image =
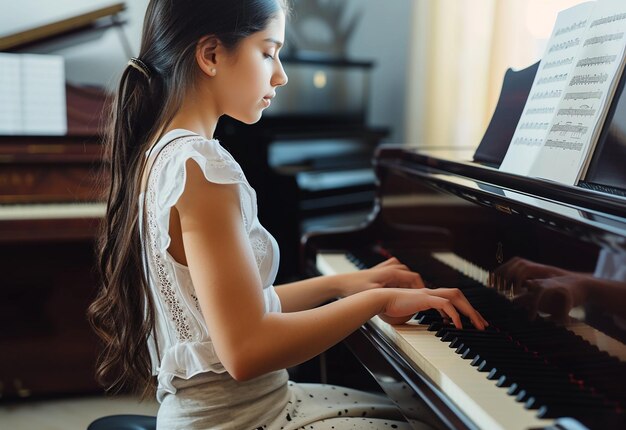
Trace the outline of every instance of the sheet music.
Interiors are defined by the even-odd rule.
[[[622,0],[599,0],[594,3],[583,3],[560,13],[522,115],[509,148],[500,169],[507,172],[543,178],[574,185],[585,172],[597,141],[611,100],[623,69],[626,44],[626,3]]]
[[[559,13],[545,53],[542,58],[524,109],[500,169],[507,172],[525,175],[529,174],[531,166],[538,155],[546,139],[551,123],[561,99],[563,92],[563,83],[569,78],[570,72],[584,33],[587,27],[589,17],[594,6],[594,2],[586,2],[565,10]]]
[[[550,127],[545,143],[530,170],[530,174],[574,185],[586,171],[605,119],[608,108],[624,66],[624,51],[626,47],[626,2],[622,0],[604,0],[597,3],[580,48],[577,61],[572,71],[553,122]]]
[[[23,100],[22,101],[24,134],[51,135],[63,135],[67,133],[66,99],[65,89],[64,62],[62,56],[25,54],[22,57]]]
[[[0,54],[0,134],[11,135],[63,135],[67,133],[67,123],[64,62],[62,56],[26,54],[5,54]]]
[[[20,61],[19,56],[10,54],[0,53],[0,134],[6,134],[10,135],[20,133],[22,129],[22,116],[21,107],[20,74]]]

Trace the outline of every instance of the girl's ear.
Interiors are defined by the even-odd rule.
[[[196,60],[201,70],[208,76],[215,76],[217,72],[218,55],[222,48],[219,40],[214,36],[205,36],[197,42],[195,54]]]

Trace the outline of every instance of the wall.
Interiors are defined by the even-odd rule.
[[[394,143],[405,143],[405,115],[407,71],[407,67],[411,20],[412,0],[351,0],[351,7],[364,7],[364,12],[361,23],[357,28],[354,37],[349,46],[349,54],[355,58],[373,60],[376,64],[372,77],[371,106],[369,113],[370,124],[388,126],[392,128],[392,134],[386,141]]]

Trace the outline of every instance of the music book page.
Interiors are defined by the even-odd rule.
[[[623,69],[626,44],[626,3],[622,0],[598,0],[597,2],[585,3],[563,11],[559,15],[518,125],[500,169],[507,172],[543,178],[574,185],[585,172],[597,141],[611,100]]]
[[[67,123],[64,62],[62,56],[29,54],[14,54],[0,53],[0,134],[9,135],[63,135],[67,133]]]
[[[67,131],[66,99],[65,88],[64,61],[62,56],[46,55],[22,54],[22,77],[23,83],[22,92],[23,98],[22,102],[23,116],[23,133],[30,135],[65,135]]]
[[[19,56],[11,54],[0,53],[0,134],[12,135],[21,133],[22,127],[21,94],[20,86],[21,78],[21,62]]]

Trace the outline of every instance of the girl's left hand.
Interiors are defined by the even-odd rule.
[[[418,273],[411,271],[407,266],[402,264],[397,258],[393,257],[371,268],[347,274],[341,275],[343,278],[341,284],[341,296],[346,297],[364,291],[377,288],[391,287],[396,288],[424,288],[424,284],[421,277]]]

